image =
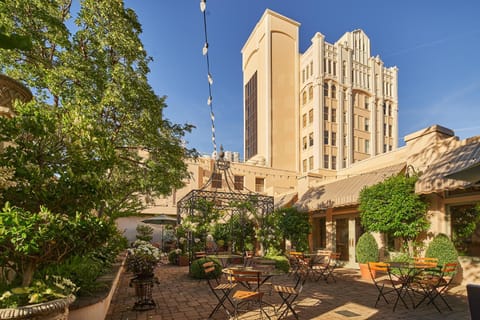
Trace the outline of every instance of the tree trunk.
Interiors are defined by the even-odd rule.
[[[36,264],[32,262],[30,262],[26,264],[26,268],[23,270],[22,285],[22,286],[27,287],[31,284],[36,267]]]

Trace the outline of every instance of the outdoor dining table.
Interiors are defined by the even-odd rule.
[[[227,267],[222,269],[222,271],[228,278],[232,277],[234,270],[241,271],[247,271],[255,274],[255,277],[259,277],[260,280],[256,288],[252,288],[252,286],[250,283],[246,283],[240,282],[241,285],[249,289],[254,289],[252,290],[258,291],[262,285],[266,283],[270,279],[275,276],[280,276],[286,273],[277,269],[273,269],[257,268],[249,266],[234,266],[232,267]]]
[[[433,264],[425,263],[399,262],[389,262],[389,272],[395,277],[401,281],[401,285],[398,292],[398,296],[395,303],[395,307],[400,299],[405,305],[405,303],[402,297],[402,293],[405,293],[409,298],[412,304],[413,308],[419,307],[416,305],[410,292],[416,292],[414,286],[416,277],[423,273],[423,272],[435,269],[432,265]]]
[[[229,263],[232,259],[242,258],[242,256],[237,254],[217,254],[215,255],[208,255],[207,257],[211,258],[215,258],[219,260],[222,266],[222,268],[224,268],[228,267]]]

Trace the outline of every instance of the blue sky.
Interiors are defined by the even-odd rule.
[[[222,144],[226,150],[239,151],[243,155],[243,119],[241,49],[263,12],[268,8],[299,22],[300,51],[304,52],[311,45],[311,39],[316,32],[324,34],[327,42],[334,43],[346,32],[362,28],[370,39],[372,56],[380,55],[386,66],[397,66],[399,70],[399,144],[403,146],[403,136],[434,124],[438,124],[454,130],[461,139],[480,134],[480,1],[406,0],[399,1],[367,0],[322,1],[318,0],[245,0],[241,1],[219,0],[207,0],[207,14],[210,68],[214,80],[212,91],[217,145]],[[204,39],[203,16],[199,8],[199,0],[125,0],[125,6],[135,10],[143,27],[142,41],[147,52],[153,59],[149,80],[156,93],[162,96],[166,94],[168,107],[165,111],[165,116],[175,123],[190,123],[198,127],[185,138],[190,146],[203,153],[211,153],[213,149],[211,138],[211,124],[207,102],[208,94],[207,70],[205,58],[202,54]]]

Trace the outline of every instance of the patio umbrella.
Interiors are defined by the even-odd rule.
[[[154,216],[141,221],[144,223],[149,224],[160,225],[162,226],[161,231],[161,243],[162,251],[164,248],[163,234],[164,232],[164,225],[176,225],[178,220],[174,217],[164,214],[159,214],[161,215]]]
[[[142,220],[142,222],[148,224],[167,225],[176,225],[177,223],[177,218],[164,214],[159,214],[161,215],[153,216],[153,217]]]

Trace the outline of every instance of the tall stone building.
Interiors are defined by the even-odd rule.
[[[303,54],[299,52],[299,23],[267,9],[251,33],[242,50],[244,94],[244,154],[247,161],[275,168],[330,175],[336,170],[349,167],[352,163],[396,149],[398,144],[398,122],[397,67],[385,67],[378,56],[373,58],[370,53],[370,40],[362,30],[347,32],[333,44],[327,43],[323,34],[316,33],[312,39],[312,44]]]

